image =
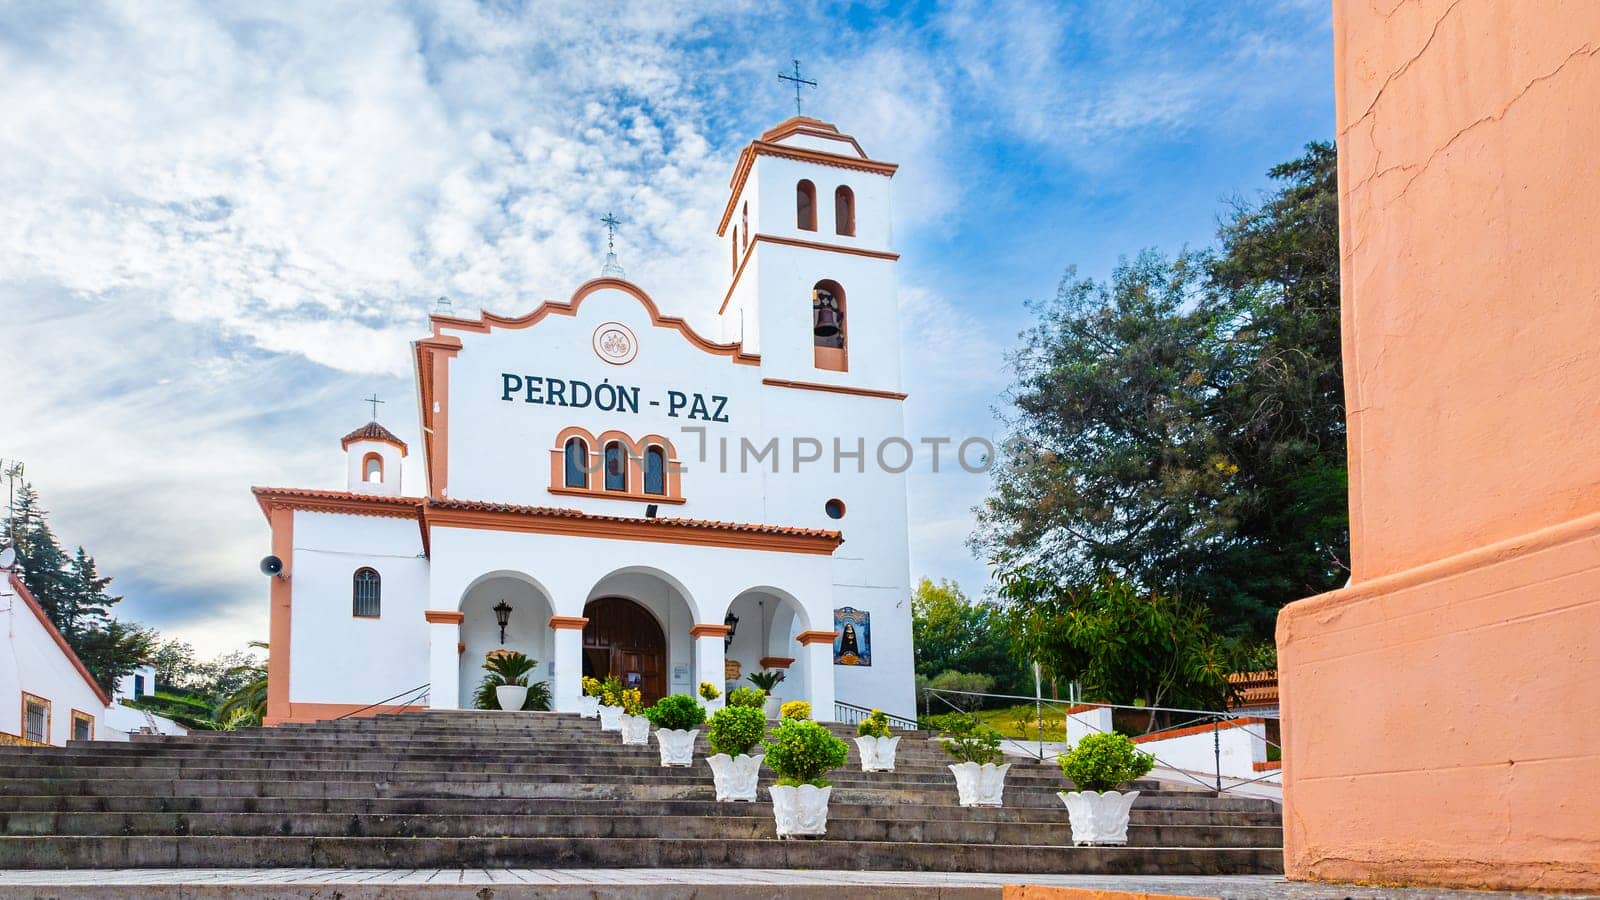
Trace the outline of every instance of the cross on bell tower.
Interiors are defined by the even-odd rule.
[[[607,251],[601,273],[602,277],[609,277],[621,279],[626,279],[626,272],[620,265],[614,251],[614,240],[616,228],[621,224],[621,220],[610,211],[600,220],[608,229]]]
[[[797,59],[793,59],[793,76],[781,72],[777,75],[780,81],[788,81],[793,83],[795,94],[796,116],[802,115],[802,106],[801,89],[803,85],[808,85],[815,89],[817,88],[817,81],[805,79],[801,75],[801,62]]]
[[[377,408],[379,404],[385,403],[385,401],[380,400],[375,392],[373,395],[367,398],[363,398],[363,402],[366,402],[372,405],[372,414],[371,412],[372,421],[376,422],[378,417],[378,412]]]

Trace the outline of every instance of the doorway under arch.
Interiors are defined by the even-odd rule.
[[[667,640],[661,625],[645,607],[625,597],[608,596],[589,601],[583,612],[588,621],[583,630],[583,675],[603,679],[609,675],[617,675],[623,679],[625,687],[639,687],[646,706],[667,695]]]

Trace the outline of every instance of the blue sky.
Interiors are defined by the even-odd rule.
[[[1129,2],[792,5],[755,3],[623,4],[0,4],[0,316],[0,354],[10,386],[0,419],[0,457],[24,459],[63,539],[87,545],[127,598],[120,613],[219,653],[265,635],[266,590],[254,568],[268,541],[250,484],[341,486],[339,436],[364,420],[363,394],[385,395],[384,421],[409,440],[417,430],[406,349],[439,294],[462,309],[520,313],[597,273],[605,237],[597,218],[614,208],[627,220],[617,246],[630,275],[672,312],[707,323],[724,284],[725,247],[713,237],[737,149],[794,110],[777,73],[796,55],[821,87],[805,91],[806,110],[855,135],[872,156],[902,164],[894,183],[910,433],[997,434],[990,410],[1007,384],[1002,357],[1026,322],[1024,300],[1051,295],[1067,265],[1103,277],[1123,254],[1209,244],[1225,201],[1266,188],[1265,170],[1333,132],[1330,13],[1326,0],[1228,3]],[[913,576],[953,577],[980,593],[986,572],[962,546],[986,480],[947,474],[912,478]]]

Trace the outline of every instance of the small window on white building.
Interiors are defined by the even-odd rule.
[[[24,693],[23,698],[24,715],[23,736],[26,740],[38,743],[49,743],[50,702],[44,698]]]
[[[652,446],[646,450],[644,464],[644,493],[654,495],[664,495],[666,491],[665,481],[666,469],[666,457],[662,447]]]
[[[94,718],[90,715],[74,710],[72,714],[72,728],[71,741],[89,741],[93,739]]]
[[[381,615],[381,578],[375,570],[369,567],[364,567],[355,571],[353,578],[353,601],[352,610],[353,616],[375,618]]]
[[[381,483],[383,479],[383,463],[381,455],[376,453],[367,453],[362,462],[363,481],[370,483]]]
[[[589,485],[589,476],[590,468],[588,444],[583,440],[574,436],[568,440],[564,447],[564,486],[568,488],[587,489]]]
[[[626,492],[627,488],[627,477],[628,455],[620,442],[612,442],[606,445],[604,453],[604,487],[606,491]]]

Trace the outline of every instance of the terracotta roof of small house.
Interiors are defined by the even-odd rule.
[[[407,445],[395,435],[375,420],[373,420],[344,436],[341,440],[341,449],[348,449],[350,444],[359,441],[376,441],[388,443],[398,447],[405,456],[407,452]]]
[[[1235,694],[1229,704],[1230,708],[1274,706],[1279,703],[1278,681],[1276,669],[1250,672],[1235,673],[1228,675],[1228,682]]]
[[[84,682],[93,692],[103,705],[107,706],[111,705],[111,698],[100,686],[64,637],[55,626],[32,593],[14,570],[0,570],[14,592],[19,596],[57,646],[63,655],[72,665]]]

